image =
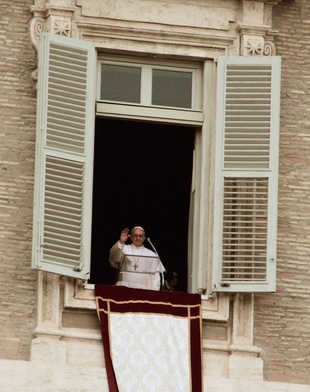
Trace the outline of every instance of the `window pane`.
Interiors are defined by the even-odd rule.
[[[104,100],[119,101],[123,102],[140,103],[140,90],[141,72],[141,68],[135,67],[126,66],[122,66],[107,64],[102,64],[101,73],[101,99]]]
[[[192,72],[183,72],[177,71],[163,70],[153,69],[152,88],[152,104],[156,105],[174,107],[191,108],[192,102],[191,103],[192,91]]]

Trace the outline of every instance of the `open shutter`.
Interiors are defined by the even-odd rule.
[[[278,166],[280,91],[280,57],[220,57],[218,63],[218,84],[215,187],[213,274],[213,291],[252,292],[266,291],[271,292],[275,291],[276,285],[277,208]]]
[[[94,120],[94,101],[95,49],[93,44],[66,37],[45,33],[41,37],[39,53],[39,62],[37,108],[37,122],[34,207],[33,250],[32,267],[59,274],[88,280],[90,272],[90,257],[92,198]]]

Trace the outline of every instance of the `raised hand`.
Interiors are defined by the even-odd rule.
[[[121,231],[119,242],[123,244],[125,244],[125,243],[130,235],[129,233],[129,229],[128,228],[124,228],[126,229],[122,230],[122,233]]]

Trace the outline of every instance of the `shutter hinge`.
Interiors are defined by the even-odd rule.
[[[75,271],[79,272],[83,270],[82,269],[80,266],[75,266],[74,268],[74,272]]]

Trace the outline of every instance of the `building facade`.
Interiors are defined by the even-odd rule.
[[[95,222],[97,215],[104,219],[106,212],[92,212],[91,203],[101,198],[99,175],[92,174],[98,156],[107,154],[97,139],[101,130],[116,130],[115,121],[134,132],[130,124],[143,124],[160,138],[160,144],[169,144],[164,135],[175,127],[179,144],[190,144],[194,152],[190,170],[190,196],[186,202],[189,210],[186,234],[188,238],[187,289],[202,294],[203,327],[204,389],[208,391],[305,391],[310,389],[310,343],[309,314],[310,296],[308,254],[308,141],[309,27],[310,7],[305,0],[261,1],[222,0],[194,1],[64,0],[4,1],[1,5],[1,162],[1,267],[1,390],[6,391],[99,391],[107,389],[100,330],[95,308],[93,284],[98,271],[92,266],[92,280],[89,276],[92,249],[90,232],[106,235]],[[114,87],[136,74],[137,68],[142,76],[138,83],[142,101],[135,101],[135,78],[128,88],[132,94],[124,97],[122,88]],[[178,100],[178,91],[166,98],[163,87],[172,74],[181,80],[183,101]],[[110,93],[105,95],[105,75],[114,80]],[[108,209],[117,211],[121,205],[116,200]],[[105,174],[104,184],[119,173]],[[246,214],[240,200],[247,194]],[[157,76],[158,84],[151,84],[150,74]],[[246,252],[247,258],[238,271],[238,264]],[[110,143],[117,153],[118,138]],[[177,162],[180,156],[170,153],[170,159]],[[243,214],[250,223],[244,230]],[[183,130],[191,136],[183,141]],[[168,201],[170,190],[160,201]],[[99,159],[99,167],[106,164]]]

